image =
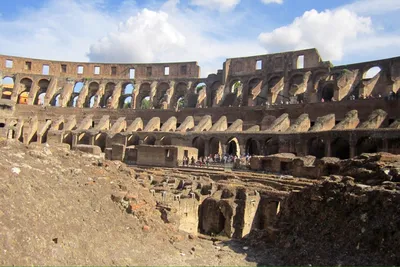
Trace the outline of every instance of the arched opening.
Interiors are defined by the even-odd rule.
[[[82,82],[77,82],[74,87],[73,92],[74,93],[80,93],[83,87],[84,83]]]
[[[357,155],[360,155],[364,153],[377,153],[378,151],[378,145],[379,141],[370,137],[366,137],[359,139],[356,145],[356,151]]]
[[[280,153],[279,152],[279,139],[275,138],[271,138],[266,140],[264,148],[264,155],[269,156],[267,155],[272,155]]]
[[[158,85],[156,94],[153,101],[154,101],[154,108],[157,109],[164,109],[167,107],[163,105],[167,102],[168,98],[167,92],[170,87],[171,86],[167,83],[164,82]]]
[[[38,82],[39,89],[37,93],[37,95],[34,101],[34,105],[43,105],[44,103],[45,96],[49,85],[50,83],[50,81],[45,79],[43,79]]]
[[[89,88],[87,97],[85,102],[84,107],[89,107],[91,108],[95,106],[97,101],[98,101],[98,97],[97,95],[99,88],[99,84],[96,82],[92,82],[89,84]]]
[[[92,108],[93,108],[94,105],[97,98],[97,96],[95,95],[91,97],[90,96],[89,103],[89,107]]]
[[[223,209],[220,206],[220,202],[213,198],[206,198],[200,206],[198,211],[199,217],[199,229],[200,233],[208,235],[226,235],[225,230],[226,219],[222,212]]]
[[[140,108],[143,109],[151,109],[150,96],[148,96],[144,97],[141,101],[141,103]]]
[[[4,77],[2,80],[2,84],[3,88],[2,95],[1,99],[11,99],[12,92],[14,87],[14,79],[10,77]]]
[[[185,100],[183,96],[179,97],[177,101],[177,106],[175,107],[179,110],[184,108],[185,106]]]
[[[29,93],[31,89],[32,85],[32,80],[28,78],[25,78],[20,81],[21,88],[20,92],[18,99],[18,104],[27,104]]]
[[[198,84],[197,85],[195,89],[195,93],[198,94],[199,94],[201,90],[206,89],[206,84],[202,82]]]
[[[112,104],[112,98],[115,88],[115,84],[111,82],[106,84],[104,93],[100,101],[100,106],[103,108],[110,108]]]
[[[204,151],[205,145],[205,140],[201,137],[195,137],[192,142],[192,146],[198,149],[198,158],[206,156],[205,155],[205,149]]]
[[[37,98],[36,101],[36,103],[34,104],[39,105],[43,105],[44,103],[44,101],[46,93],[40,93]]]
[[[228,141],[226,151],[228,155],[236,156],[240,156],[240,152],[239,143],[237,139],[238,138],[232,138]]]
[[[72,107],[76,107],[77,105],[78,100],[79,96],[75,96],[72,101]]]
[[[340,137],[336,139],[331,143],[331,154],[334,158],[335,157],[342,159],[346,159],[350,158],[350,146],[348,141]]]
[[[60,99],[61,94],[59,93],[60,94],[56,94],[50,102],[51,107],[52,106],[57,106],[55,107],[60,106],[61,106]]]
[[[246,149],[245,153],[249,155],[260,155],[260,148],[259,143],[258,141],[251,138],[247,140],[246,145]]]
[[[373,78],[381,72],[381,68],[377,66],[376,66],[374,67],[373,67],[369,69],[363,74],[363,78],[364,80],[368,80]]]
[[[222,144],[218,138],[211,138],[209,144],[209,154],[213,156],[217,154],[221,156],[222,156]],[[210,156],[209,155],[205,155],[208,156]]]
[[[330,84],[325,85],[322,90],[321,95],[321,100],[325,101],[323,102],[328,102],[332,101],[332,100],[334,96],[334,84],[332,83],[328,83]]]
[[[123,88],[123,95],[132,95],[135,87],[134,86],[132,83],[130,83],[126,84]]]
[[[127,142],[127,146],[130,146],[139,145],[140,141],[140,140],[139,136],[135,135],[131,135],[130,137],[129,135]]]
[[[319,138],[316,137],[311,139],[308,142],[308,154],[314,156],[319,159],[324,157],[325,155],[325,144],[323,140]]]
[[[240,87],[242,87],[242,82],[240,81],[236,81],[232,83],[231,89],[231,93],[236,94],[237,94]]]
[[[247,97],[246,95],[243,99],[243,105],[248,106],[254,106],[255,102],[254,104],[253,97],[254,99],[253,91],[256,89],[260,91],[261,93],[262,81],[262,80],[255,78],[250,81],[249,84],[247,92]]]
[[[163,137],[160,141],[160,144],[163,146],[170,146],[172,145],[172,141],[171,137],[167,136]]]
[[[130,109],[132,106],[132,97],[130,96],[128,96],[124,98],[124,100],[122,108],[125,109]]]
[[[144,139],[144,143],[147,145],[155,145],[156,139],[154,136],[148,136]]]

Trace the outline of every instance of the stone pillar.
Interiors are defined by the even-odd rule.
[[[354,135],[351,135],[349,139],[350,151],[350,158],[352,158],[356,156],[356,148],[357,140]]]
[[[325,156],[327,157],[331,157],[331,141],[330,139],[326,139],[325,144]]]
[[[138,98],[139,92],[141,86],[141,82],[135,82],[134,89],[132,93],[132,103],[131,107],[132,109],[136,109],[138,108],[137,105]]]
[[[151,86],[150,95],[150,103],[149,103],[152,108],[154,107],[154,97],[156,94],[157,90],[158,82],[152,82],[150,88]]]
[[[209,156],[210,152],[210,140],[206,140],[204,141],[205,145],[204,150],[204,154],[205,156]]]

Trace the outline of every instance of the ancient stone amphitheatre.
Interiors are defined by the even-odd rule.
[[[0,141],[0,199],[0,265],[9,265],[272,265],[395,265],[400,264],[400,120],[400,57],[338,66],[322,60],[316,49],[227,59],[220,70],[206,78],[200,78],[200,68],[196,62],[144,64],[117,64],[65,62],[0,55],[1,92]]]

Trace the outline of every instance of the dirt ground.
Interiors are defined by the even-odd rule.
[[[121,163],[101,160],[91,155],[70,151],[62,147],[34,146],[26,147],[19,143],[2,141],[0,145],[0,212],[0,265],[162,265],[177,265],[181,266],[198,265],[229,265],[254,266],[259,261],[255,258],[249,258],[239,242],[214,242],[200,239],[178,231],[171,225],[164,223],[161,219],[149,190],[138,184],[134,178],[134,171]],[[128,192],[140,207],[133,214],[128,212],[129,208],[124,207],[112,200],[112,195],[117,196],[122,192]]]
[[[244,173],[239,177],[237,173],[223,177],[210,173],[203,174],[222,183],[231,182],[246,183],[251,187],[257,187],[272,191],[287,192],[288,198],[282,203],[281,212],[275,226],[267,231],[254,231],[244,239],[220,241],[200,238],[178,231],[174,225],[164,222],[149,189],[136,180],[136,175],[143,171],[139,168],[129,168],[121,162],[103,160],[93,155],[72,151],[63,146],[33,145],[27,147],[18,142],[0,139],[0,247],[0,265],[99,265],[220,266],[307,265],[400,265],[400,254],[397,247],[400,242],[400,159],[386,155],[386,163],[371,157],[347,161],[342,167],[344,173],[350,173],[353,177],[328,177],[315,182],[304,179],[277,177],[259,174]],[[154,173],[163,171],[155,168]],[[174,170],[169,170],[169,175],[173,174]],[[186,175],[184,171],[178,175]]]

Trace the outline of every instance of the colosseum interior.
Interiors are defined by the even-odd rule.
[[[223,68],[205,78],[200,78],[200,68],[196,62],[144,64],[117,64],[62,62],[0,55],[0,73],[2,78],[0,132],[3,138],[18,140],[27,145],[33,143],[68,144],[70,148],[104,156],[111,160],[118,160],[137,167],[139,172],[149,174],[136,176],[142,183],[151,182],[150,189],[162,211],[179,217],[180,229],[194,234],[217,235],[240,238],[247,235],[254,229],[270,229],[287,195],[313,183],[315,178],[335,174],[335,162],[353,158],[364,153],[387,152],[400,155],[400,57],[334,67],[330,62],[322,60],[316,49],[282,53],[229,59],[223,63]],[[234,171],[226,170],[238,186],[226,183],[221,177],[226,167],[219,165],[209,169],[205,178],[202,167],[194,166],[185,168],[182,164],[183,157],[198,159],[217,154],[239,156],[233,164]],[[158,180],[154,173],[161,168],[174,168],[180,171],[168,173]],[[252,155],[250,162],[244,166],[242,155]],[[264,177],[266,172],[274,174],[275,178]],[[278,179],[283,173],[288,175],[286,180]],[[238,169],[243,172],[234,176]]]

